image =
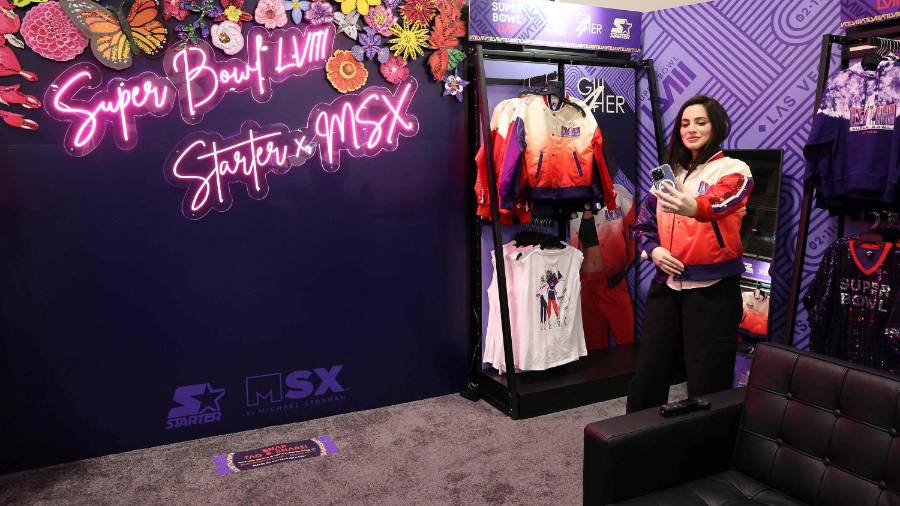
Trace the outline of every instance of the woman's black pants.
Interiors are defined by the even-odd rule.
[[[664,283],[652,282],[648,294],[642,336],[639,347],[636,372],[629,386],[627,413],[665,404],[668,400],[669,385],[683,364],[687,377],[688,396],[693,397],[732,388],[737,342],[737,332],[743,309],[738,275],[721,280],[712,286],[678,291],[670,288]]]

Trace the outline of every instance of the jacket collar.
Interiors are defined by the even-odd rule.
[[[724,151],[720,150],[713,155],[704,163],[707,164],[725,157]]]

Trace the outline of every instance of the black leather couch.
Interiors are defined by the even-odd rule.
[[[886,506],[900,505],[900,439],[896,438],[900,427],[900,378],[855,365],[777,345],[758,345],[747,387],[704,396],[712,405],[711,409],[671,418],[663,418],[655,408],[590,424],[585,429],[583,481],[585,504],[660,505],[736,505],[740,504]]]

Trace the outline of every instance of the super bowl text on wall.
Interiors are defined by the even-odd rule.
[[[45,95],[50,117],[70,124],[64,138],[65,151],[75,157],[87,156],[102,145],[108,128],[117,148],[127,151],[138,146],[138,118],[169,116],[177,102],[182,121],[191,126],[202,122],[206,113],[218,106],[226,94],[247,92],[260,107],[271,99],[274,85],[323,68],[332,50],[335,31],[331,23],[323,27],[310,25],[304,29],[293,27],[271,31],[258,27],[251,28],[241,57],[217,61],[212,47],[205,42],[171,47],[163,57],[164,76],[149,71],[127,78],[114,77],[104,87],[101,69],[92,63],[78,63],[57,76]],[[244,121],[239,133],[203,130],[190,133],[172,149],[164,165],[165,180],[186,190],[182,203],[182,214],[189,219],[200,219],[213,210],[225,213],[233,203],[230,183],[243,183],[250,197],[259,201],[268,195],[267,174],[285,175],[291,168],[303,165],[318,151],[320,165],[327,173],[340,170],[343,153],[353,157],[372,157],[384,151],[396,151],[400,137],[414,137],[419,131],[419,120],[408,111],[419,84],[410,76],[392,90],[378,86],[366,87],[357,94],[343,94],[330,103],[319,103],[311,109],[305,125],[261,125],[251,120]]]

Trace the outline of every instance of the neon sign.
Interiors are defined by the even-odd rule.
[[[83,89],[97,89],[101,83],[100,68],[90,63],[81,63],[69,68],[51,84],[45,97],[48,113],[53,119],[70,123],[64,142],[67,152],[78,157],[86,155],[98,147],[104,136],[108,122],[114,125],[116,144],[122,150],[134,149],[138,141],[136,118],[144,115],[165,116],[170,112],[175,100],[175,90],[169,81],[149,71],[128,79],[116,78],[109,81],[105,91],[100,91],[88,99],[79,99],[74,96]]]
[[[321,165],[325,171],[334,172],[340,168],[341,152],[346,150],[352,157],[374,156],[382,151],[392,151],[396,149],[400,136],[411,137],[418,133],[419,126],[417,118],[406,111],[417,89],[417,82],[411,78],[399,85],[394,93],[382,87],[370,87],[358,95],[343,96],[328,104],[319,104],[311,111],[307,125],[313,129],[318,140]]]
[[[177,101],[183,122],[196,125],[229,93],[250,91],[251,97],[260,105],[272,97],[272,85],[323,67],[332,49],[335,30],[330,24],[324,27],[310,25],[305,31],[294,27],[270,32],[259,26],[248,31],[245,57],[218,61],[210,44],[172,46],[163,58],[165,77],[149,71],[129,78],[115,78],[88,98],[84,90],[100,89],[102,73],[97,66],[86,62],[72,66],[54,80],[45,97],[49,114],[56,120],[70,123],[64,142],[67,153],[83,157],[99,147],[111,124],[117,146],[125,151],[136,147],[138,140],[137,118],[149,115],[160,117],[168,115]],[[372,157],[384,151],[396,151],[401,137],[414,137],[419,131],[419,120],[408,111],[419,84],[410,77],[392,91],[384,87],[370,87],[357,94],[340,96],[329,103],[319,103],[310,111],[305,127],[295,130],[284,124],[263,126],[251,121],[244,122],[238,135],[230,136],[206,132],[193,132],[177,144],[165,162],[165,179],[173,185],[185,189],[181,209],[187,219],[201,219],[211,211],[226,212],[233,205],[232,183],[243,183],[250,197],[259,201],[268,195],[270,174],[283,175],[308,161],[318,151],[321,167],[329,173],[340,170],[342,156]]]
[[[226,139],[215,133],[198,132],[187,136],[170,154],[166,163],[165,177],[173,185],[187,189],[182,202],[182,214],[189,219],[200,219],[213,210],[224,212],[231,208],[233,201],[230,185],[236,182],[244,184],[250,197],[257,200],[265,198],[268,193],[267,173],[286,174],[291,168],[304,164],[318,148],[321,166],[328,172],[336,172],[340,167],[342,151],[354,157],[374,156],[382,151],[396,150],[401,136],[412,137],[419,131],[418,119],[406,112],[417,88],[417,82],[411,78],[399,85],[395,92],[381,87],[371,87],[357,95],[343,96],[328,104],[319,104],[310,112],[306,129],[291,130],[283,124],[261,127],[255,122],[244,122],[240,135]]]
[[[285,125],[276,125],[262,128],[254,122],[245,122],[238,136],[226,139],[218,135],[199,132],[188,136],[171,152],[166,163],[165,177],[173,185],[187,188],[182,204],[182,214],[189,219],[201,219],[211,210],[224,212],[231,208],[233,199],[229,185],[236,182],[244,184],[251,198],[261,200],[267,196],[269,188],[266,173],[284,174],[293,167],[304,164],[314,153],[315,147],[300,131],[292,131]]]
[[[311,26],[305,31],[295,27],[279,30],[272,35],[264,28],[256,26],[251,28],[247,36],[246,59],[233,58],[220,62],[216,61],[212,46],[202,41],[196,45],[188,45],[167,51],[163,60],[164,70],[169,80],[178,90],[180,110],[183,120],[189,124],[198,124],[206,112],[216,107],[226,93],[250,90],[253,98],[260,103],[268,101],[272,95],[272,82],[282,82],[290,77],[301,76],[314,69],[322,69],[332,50],[334,27],[329,23],[326,27]]]

